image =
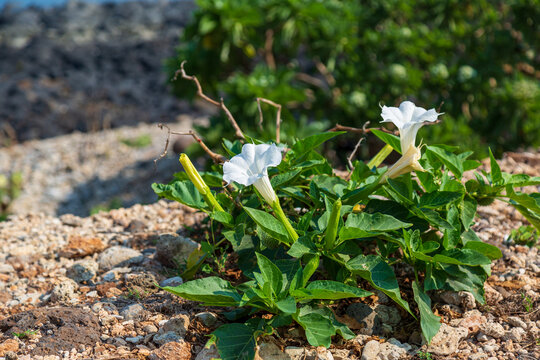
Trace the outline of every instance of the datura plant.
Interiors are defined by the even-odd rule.
[[[477,207],[489,204],[496,199],[509,203],[525,216],[533,226],[540,228],[540,194],[519,192],[520,187],[540,184],[540,177],[502,173],[492,154],[490,172],[476,169],[482,164],[470,158],[472,152],[445,145],[417,145],[416,135],[425,122],[435,122],[441,114],[433,109],[426,110],[406,100],[399,107],[382,107],[383,122],[392,122],[399,131],[399,137],[387,131],[372,129],[372,133],[403,156],[389,168],[380,165],[389,151],[383,152],[367,164],[360,161],[352,162],[349,174],[338,176],[330,163],[317,149],[344,132],[326,132],[282,144],[264,143],[247,135],[239,141],[223,140],[223,147],[230,160],[199,174],[185,153],[179,158],[186,172],[178,172],[169,184],[153,184],[154,191],[161,197],[179,202],[208,214],[212,237],[186,261],[183,276],[187,281],[181,285],[163,289],[185,299],[224,308],[223,316],[230,321],[214,331],[211,338],[223,359],[254,359],[258,337],[277,333],[277,328],[296,324],[302,328],[310,345],[329,347],[334,336],[350,339],[356,335],[333,312],[341,299],[369,297],[374,290],[381,291],[418,321],[425,340],[428,344],[440,328],[440,317],[433,313],[430,295],[442,290],[471,292],[479,303],[485,303],[484,283],[489,275],[491,262],[501,257],[501,250],[480,240],[474,230]],[[234,284],[218,276],[221,272],[213,269],[213,276],[204,276],[199,269],[212,269],[212,259],[233,255],[234,266],[243,275]],[[400,278],[396,277],[395,269],[400,269]]]

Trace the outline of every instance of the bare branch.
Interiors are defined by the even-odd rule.
[[[171,135],[192,136],[199,144],[202,148],[212,159],[216,164],[220,164],[226,161],[225,157],[214,152],[210,150],[202,140],[194,131],[190,130],[186,132],[177,132],[171,131],[170,127],[165,124],[160,123],[157,125],[160,129],[167,128],[167,136],[164,149],[158,158],[154,160],[155,166],[157,169],[157,162],[166,156],[167,153]]]
[[[259,123],[260,128],[262,129],[263,117],[261,106],[260,102],[263,102],[269,105],[273,106],[277,108],[276,123],[276,143],[280,143],[280,134],[281,116],[281,112],[282,106],[270,100],[263,98],[257,98],[257,101],[260,118]]]
[[[181,64],[180,69],[176,71],[173,80],[177,79],[179,75],[184,79],[189,80],[194,82],[197,88],[197,95],[207,102],[216,106],[220,108],[224,112],[228,119],[231,124],[235,130],[235,135],[239,138],[244,140],[245,137],[238,124],[224,103],[223,99],[221,97],[220,102],[218,102],[205,95],[203,91],[199,81],[196,76],[191,76],[186,74],[184,67],[186,61],[184,60]]]
[[[371,133],[373,129],[375,129],[391,134],[398,135],[400,131],[395,131],[387,130],[387,129],[383,127],[379,128],[366,128],[367,124],[370,122],[366,122],[362,128],[358,128],[345,126],[338,124],[337,124],[332,128],[328,130],[332,132],[337,131],[346,131],[351,133],[355,133],[365,135],[363,134]]]
[[[336,81],[334,77],[330,71],[328,69],[325,64],[320,61],[319,59],[315,59],[314,62],[317,69],[323,76],[331,89],[332,95],[334,99],[338,98],[341,94],[341,92],[339,88],[335,87],[336,83]]]
[[[355,146],[353,150],[349,156],[348,155],[347,160],[351,173],[354,169],[354,167],[352,163],[352,160],[356,154],[361,144],[365,138],[363,137],[361,137]]]
[[[274,31],[271,29],[267,29],[266,33],[265,34],[266,38],[265,39],[265,46],[264,48],[265,60],[268,66],[271,70],[275,70],[276,69],[276,65],[274,56],[272,50],[274,35]]]

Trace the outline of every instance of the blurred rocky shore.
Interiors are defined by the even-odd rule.
[[[9,4],[0,9],[0,147],[22,141],[52,137],[77,131],[87,132],[110,128],[135,125],[144,122],[170,122],[180,113],[185,111],[186,105],[171,95],[167,88],[167,77],[163,69],[165,60],[174,55],[182,30],[196,6],[191,0],[166,1],[135,1],[98,4],[79,1],[68,1],[65,5],[54,7],[19,7]]]

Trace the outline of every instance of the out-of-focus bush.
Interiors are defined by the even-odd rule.
[[[379,103],[392,106],[407,98],[428,108],[444,103],[442,109],[446,114],[442,125],[430,128],[422,135],[432,142],[461,145],[485,155],[486,143],[499,153],[506,150],[540,144],[540,101],[538,40],[540,36],[540,8],[536,0],[491,1],[485,0],[412,1],[384,0],[348,1],[326,0],[198,0],[199,7],[191,23],[185,30],[176,58],[169,61],[171,73],[177,69],[181,60],[187,60],[186,71],[198,76],[206,93],[217,97],[223,95],[229,108],[245,131],[255,131],[258,118],[255,97],[264,97],[284,105],[284,120],[287,134],[301,136],[310,131],[308,123],[320,127],[338,123],[360,127],[368,119],[374,126],[379,119]],[[211,141],[232,128],[221,116],[212,120],[211,133],[204,132]],[[195,88],[192,83],[180,79],[173,83],[177,96],[194,98]],[[265,108],[266,138],[273,137],[274,108]]]
[[[22,188],[22,177],[20,173],[15,173],[9,176],[0,174],[0,221],[4,221],[7,217],[12,203],[19,195]]]

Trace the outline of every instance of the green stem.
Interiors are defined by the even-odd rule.
[[[293,244],[299,237],[295,230],[292,226],[282,209],[278,198],[276,196],[276,199],[272,205],[272,209],[274,210],[275,214],[281,222],[285,227],[290,238],[291,238]]]
[[[393,150],[391,146],[387,144],[373,157],[367,165],[369,169],[375,168],[379,166],[390,154]]]
[[[333,205],[328,224],[326,229],[325,238],[325,248],[327,251],[333,249],[335,242],[336,237],[340,218],[340,214],[342,205],[341,199],[337,199]]]

